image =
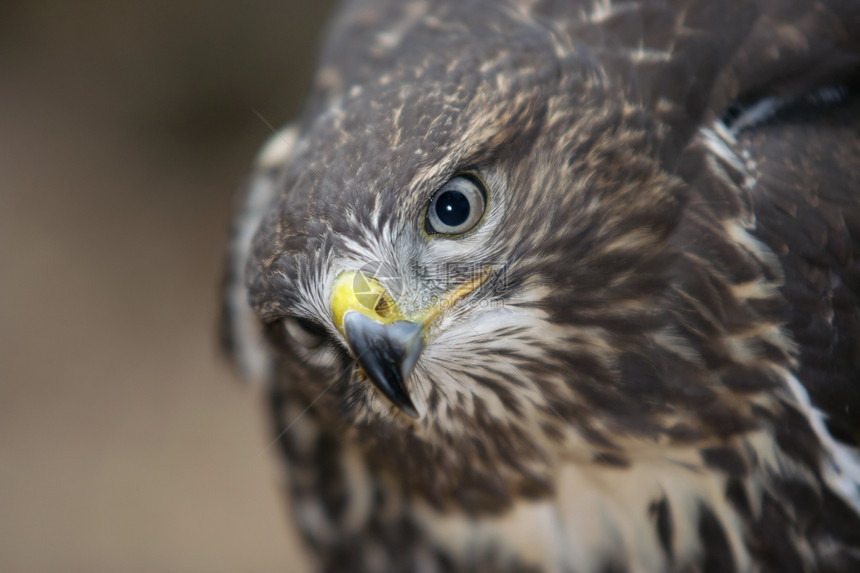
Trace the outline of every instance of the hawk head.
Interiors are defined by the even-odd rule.
[[[271,172],[273,192],[254,236],[246,273],[251,303],[277,349],[282,376],[333,423],[368,436],[384,455],[407,451],[442,467],[472,465],[467,474],[499,484],[501,490],[548,487],[546,470],[563,445],[565,455],[622,464],[628,445],[701,437],[702,402],[719,402],[706,386],[705,366],[676,325],[680,310],[670,285],[684,269],[672,239],[686,200],[686,186],[661,167],[661,155],[670,144],[660,123],[607,87],[592,55],[577,52],[561,58],[544,30],[534,30],[513,50],[502,36],[485,31],[480,49],[465,50],[452,60],[426,58],[420,66],[405,55],[401,66],[373,80],[345,90],[320,112],[309,115],[287,145],[280,134],[270,144],[290,157]],[[474,22],[473,27],[491,27],[493,22]],[[399,464],[408,456],[390,455]]]
[[[857,435],[851,409],[831,389],[832,372],[854,372],[850,356],[818,380],[802,364],[827,363],[854,329],[857,299],[839,292],[857,205],[848,183],[828,199],[816,181],[831,163],[799,151],[810,136],[813,154],[832,147],[822,133],[787,124],[757,131],[759,123],[788,115],[792,106],[819,105],[797,78],[811,60],[786,56],[780,77],[766,74],[758,39],[775,37],[768,17],[757,21],[758,2],[690,3],[350,3],[331,33],[308,107],[294,126],[274,136],[260,156],[237,222],[228,299],[237,359],[246,366],[266,365],[279,438],[307,414],[313,421],[279,442],[296,471],[295,499],[316,500],[336,515],[349,484],[369,478],[380,486],[357,496],[363,503],[393,491],[411,504],[408,514],[450,542],[447,514],[512,515],[527,505],[554,527],[558,519],[600,559],[614,559],[618,539],[632,562],[654,571],[734,554],[743,571],[752,556],[777,563],[795,561],[783,548],[795,542],[809,563],[830,555],[835,538],[815,504],[845,516],[860,503],[857,461],[832,437]],[[845,181],[855,181],[856,163],[841,149],[832,165]],[[308,510],[303,521],[316,542],[330,542],[334,534],[316,531],[319,515]],[[519,535],[498,524],[492,547],[515,543]],[[791,187],[784,166],[799,162],[807,181]],[[735,107],[768,91],[789,94]],[[837,77],[841,64],[814,77]],[[475,520],[470,534],[485,535]],[[381,500],[373,511],[389,515]]]

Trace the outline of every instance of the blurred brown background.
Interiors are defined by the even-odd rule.
[[[238,383],[218,356],[215,339],[218,277],[232,193],[269,130],[251,109],[280,126],[296,113],[307,86],[328,3],[290,0],[235,3],[198,0],[35,2],[4,0],[0,5],[0,570],[15,572],[229,572],[302,571],[306,569],[282,506],[277,465],[269,449],[259,390]]]

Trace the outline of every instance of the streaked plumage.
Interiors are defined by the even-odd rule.
[[[851,1],[539,0],[469,2],[372,0],[348,2],[331,27],[305,113],[263,148],[236,221],[227,286],[227,338],[240,367],[268,381],[274,427],[288,470],[293,513],[323,571],[860,571],[860,97],[860,3]],[[487,210],[475,227],[456,239],[427,228],[426,212],[435,192],[460,175],[485,192]],[[369,270],[370,288],[385,305],[363,310],[351,290],[357,272]]]

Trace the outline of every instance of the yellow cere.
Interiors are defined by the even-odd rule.
[[[411,320],[426,325],[433,321],[438,315],[453,305],[460,299],[480,286],[491,275],[491,268],[487,267],[476,276],[464,282],[435,302],[418,316],[404,316],[393,300],[378,280],[358,271],[345,271],[338,276],[333,285],[330,303],[331,314],[335,327],[343,334],[343,317],[348,312],[358,312],[379,323],[386,324],[400,320]]]
[[[374,278],[357,271],[345,271],[338,276],[332,288],[330,306],[333,322],[337,329],[343,333],[343,318],[347,311],[358,312],[380,323],[385,324],[392,322],[401,318],[394,302],[379,282]]]

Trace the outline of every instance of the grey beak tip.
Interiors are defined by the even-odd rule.
[[[414,419],[418,419],[419,415],[413,404],[412,404],[410,399],[409,404],[404,404],[398,406],[403,413]]]

